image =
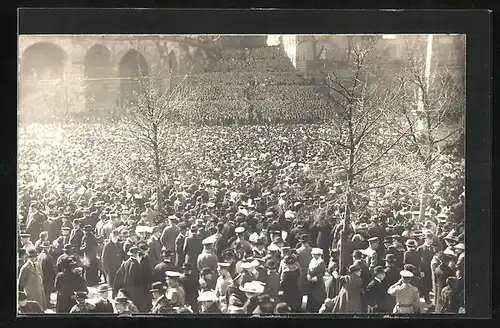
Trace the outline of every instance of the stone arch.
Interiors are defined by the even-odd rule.
[[[25,49],[21,55],[19,69],[19,88],[20,98],[22,99],[28,94],[36,92],[41,86],[37,85],[47,80],[52,80],[63,79],[65,74],[65,70],[69,57],[67,53],[59,46],[50,42],[36,42]]]
[[[111,71],[111,67],[112,53],[107,47],[101,44],[95,44],[89,48],[85,55],[84,60],[85,92],[85,105],[88,110],[95,110],[104,107],[109,99],[109,95]]]
[[[120,80],[120,93],[122,97],[122,100],[130,99],[134,91],[137,92],[140,90],[140,79],[148,75],[149,73],[149,67],[146,60],[142,54],[136,50],[131,49],[124,54],[119,63],[118,68]]]

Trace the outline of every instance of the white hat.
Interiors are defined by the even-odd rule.
[[[178,272],[172,271],[166,271],[165,273],[167,277],[179,277],[182,275]]]
[[[323,250],[320,248],[312,248],[311,254],[314,255],[321,255],[323,254]]]
[[[465,245],[463,243],[459,243],[455,245],[454,248],[456,249],[465,250]]]
[[[249,213],[247,212],[249,211],[243,208],[239,210],[239,213],[244,214],[242,215],[248,216]]]
[[[241,264],[241,268],[244,269],[250,269],[254,268],[258,265],[258,261],[256,266],[253,261],[251,262],[244,262]]]
[[[252,233],[249,237],[249,242],[253,243],[257,243],[259,236],[255,231],[254,233]]]
[[[137,226],[136,229],[136,233],[146,233],[148,231],[148,227],[146,226]]]
[[[449,218],[447,217],[449,216],[444,213],[440,213],[435,217],[439,218],[443,218],[444,219]]]
[[[203,246],[204,245],[214,244],[216,242],[216,238],[214,236],[210,236],[206,238],[202,241]]]
[[[456,256],[456,255],[453,251],[453,250],[447,248],[443,253],[443,254],[451,256]]]
[[[215,292],[213,291],[205,291],[200,294],[197,300],[201,302],[213,302],[218,300],[218,298]]]
[[[271,244],[266,248],[270,251],[278,251],[280,250],[278,246],[274,244]]]
[[[265,290],[265,286],[262,284],[256,281],[246,283],[244,286],[240,286],[239,289],[244,292],[256,294],[260,294],[264,292]]]
[[[413,273],[409,272],[411,271],[405,270],[404,270],[400,271],[400,273],[401,277],[406,278],[410,278],[414,276]]]
[[[291,218],[295,218],[295,213],[293,211],[287,210],[284,215],[285,215],[286,220],[287,219]]]
[[[241,233],[245,232],[245,228],[243,227],[238,227],[235,229],[235,233]]]

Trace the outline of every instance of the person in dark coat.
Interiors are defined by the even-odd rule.
[[[163,259],[159,264],[157,264],[153,270],[152,275],[152,281],[161,281],[159,282],[165,281],[166,277],[165,273],[168,271],[176,271],[176,267],[172,260],[175,256],[175,252],[172,250],[168,250],[164,247],[161,252],[161,255]]]
[[[446,280],[446,287],[443,288],[441,292],[440,305],[436,310],[439,313],[457,313],[460,307],[459,296],[457,290],[457,279],[454,277],[448,277]]]
[[[203,249],[202,241],[204,240],[197,234],[198,230],[197,226],[193,225],[191,228],[191,235],[186,237],[185,239],[183,251],[185,255],[185,263],[190,264],[193,270],[196,275],[198,273],[197,266],[197,260]]]
[[[62,218],[58,217],[49,217],[47,221],[47,225],[48,241],[52,243],[53,242],[59,237],[63,223]],[[66,243],[62,243],[63,246]]]
[[[159,236],[161,232],[161,231],[159,226],[154,226],[152,229],[152,235],[147,242],[148,250],[147,254],[150,262],[151,268],[152,269],[154,269],[162,260],[161,252],[162,248],[161,241],[160,243]]]
[[[134,229],[129,229],[127,232],[127,237],[124,241],[123,244],[124,258],[125,260],[128,259],[128,253],[131,247],[135,246],[137,244],[138,240],[138,238]]]
[[[293,313],[297,313],[301,312],[302,301],[302,297],[300,292],[298,288],[298,284],[300,279],[300,268],[296,257],[292,255],[288,255],[284,260],[285,265],[281,277],[280,290],[282,291],[282,295],[280,296],[280,300],[287,303],[290,307]]]
[[[89,286],[95,286],[99,283],[97,255],[98,242],[97,239],[93,233],[93,229],[91,225],[86,225],[84,228],[84,235],[81,242],[81,250],[83,253],[83,262],[85,266],[85,270],[84,273],[86,281]]]
[[[436,284],[434,292],[436,296],[435,299],[435,309],[437,310],[442,308],[441,301],[441,297],[442,291],[447,285],[446,281],[449,277],[453,277],[454,275],[453,271],[451,267],[454,263],[454,259],[444,254],[442,263],[435,269],[436,280]]]
[[[105,243],[103,249],[101,259],[102,263],[102,267],[106,278],[106,282],[113,287],[116,274],[121,265],[124,260],[123,245],[119,241],[119,231],[114,229],[110,236],[110,240]]]
[[[109,299],[109,292],[113,290],[107,284],[103,284],[98,287],[98,289],[99,299],[94,303],[95,307],[93,312],[98,313],[114,313],[114,310],[113,305]]]
[[[53,246],[52,255],[55,261],[63,254],[63,247],[68,244],[69,244],[69,237],[71,229],[72,228],[66,227],[62,227],[61,230],[61,235],[54,240],[53,242]]]
[[[75,219],[73,222],[73,229],[70,234],[69,242],[74,248],[75,255],[79,257],[83,256],[83,252],[81,248],[82,244],[82,240],[84,236],[84,232],[81,228],[81,223],[80,219]]]
[[[339,294],[334,300],[332,310],[333,313],[359,313],[362,311],[361,296],[361,288],[362,284],[361,273],[361,269],[356,265],[351,265],[348,269],[348,275],[339,278],[339,283],[341,287]]]
[[[57,274],[55,281],[55,288],[57,295],[56,309],[56,313],[69,313],[72,308],[76,303],[73,297],[75,291],[80,291],[87,292],[88,290],[85,285],[85,281],[82,282],[83,278],[76,273],[72,270],[75,263],[70,259],[68,258],[61,261],[60,266],[62,271]]]
[[[427,234],[424,242],[421,246],[417,247],[417,251],[420,255],[420,264],[418,267],[420,270],[422,279],[421,292],[426,302],[430,301],[429,293],[432,289],[432,277],[433,273],[431,269],[431,262],[434,256],[433,243],[433,234]]]
[[[319,226],[319,230],[316,241],[316,245],[323,250],[323,257],[324,259],[328,258],[330,248],[332,245],[333,240],[331,239],[332,228],[331,224],[329,222],[325,222]]]
[[[404,265],[409,264],[414,266],[417,270],[416,275],[420,276],[421,255],[420,254],[417,250],[418,245],[416,241],[412,239],[408,239],[405,244],[407,248],[407,250],[404,254],[403,259],[403,263]]]
[[[43,286],[46,299],[46,303],[49,308],[51,307],[50,298],[51,294],[55,291],[54,286],[55,278],[57,273],[56,266],[52,257],[49,253],[50,243],[49,241],[45,241],[45,242],[41,244],[42,252],[38,256],[37,263],[41,266]]]
[[[27,300],[27,297],[25,292],[20,291],[19,293],[18,291],[18,314],[23,314],[44,313],[44,312],[39,303],[35,301],[31,300]]]
[[[392,309],[388,310],[385,308],[386,304],[387,289],[383,282],[385,278],[385,272],[383,266],[378,266],[373,269],[374,278],[371,281],[362,291],[362,295],[363,303],[368,306],[368,313],[388,313],[392,312]]]
[[[401,269],[395,265],[397,261],[395,254],[387,254],[384,259],[385,263],[385,271],[386,275],[383,282],[386,288],[386,290],[401,279],[400,275]],[[387,294],[386,300],[386,304],[385,308],[392,310],[396,304],[396,300],[395,296],[390,296],[392,295]]]
[[[151,293],[149,292],[151,285],[153,281],[152,272],[151,266],[149,262],[150,261],[148,255],[147,256],[148,248],[146,242],[138,242],[139,254],[139,262],[141,266],[143,281],[142,280],[143,301],[139,304],[137,304],[140,312],[149,312],[151,308]]]
[[[73,245],[69,244],[65,244],[63,248],[63,254],[58,257],[56,263],[56,265],[58,272],[61,272],[62,270],[60,266],[61,263],[66,260],[69,259],[76,262],[77,260],[74,253],[74,249]]]
[[[187,232],[187,225],[183,222],[178,225],[180,230],[175,240],[175,256],[174,261],[173,261],[176,267],[180,269],[183,264],[184,264],[185,258],[184,245]]]
[[[195,313],[199,312],[197,299],[199,295],[198,294],[200,287],[198,278],[193,273],[193,268],[190,264],[186,263],[182,267],[183,273],[179,279],[179,281],[185,292],[185,298],[186,304],[191,306],[192,311]]]
[[[122,263],[116,274],[113,289],[113,295],[116,295],[120,289],[125,289],[129,292],[131,301],[138,307],[142,307],[143,298],[143,273],[139,259],[139,250],[136,246],[132,246],[129,250],[128,254],[129,258]]]
[[[266,287],[266,293],[277,303],[281,302],[280,301],[279,293],[280,287],[280,276],[277,271],[277,264],[274,260],[270,259],[266,261],[267,272]]]
[[[200,280],[199,278],[200,289],[202,292],[215,290],[216,285],[217,281],[217,278],[214,272],[211,268],[203,268],[200,273]]]

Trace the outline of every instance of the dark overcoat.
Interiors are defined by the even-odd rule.
[[[70,271],[65,271],[57,274],[55,281],[55,289],[57,293],[56,313],[69,313],[71,309],[76,303],[73,298],[74,292],[79,291],[88,292],[85,280],[79,275]]]
[[[335,298],[333,310],[334,313],[360,313],[362,309],[361,298],[361,293],[362,279],[355,274],[350,274],[352,275],[344,276],[339,278],[339,283],[341,286],[338,296]]]
[[[113,286],[113,295],[116,295],[119,289],[124,288],[129,292],[131,301],[138,307],[143,300],[143,272],[140,263],[134,258],[130,258],[122,263],[116,274],[115,279]]]
[[[101,258],[102,264],[103,269],[106,276],[106,280],[109,285],[113,286],[116,274],[122,263],[124,259],[123,245],[119,242],[115,243],[109,241],[104,245]]]
[[[292,312],[300,312],[302,303],[302,296],[298,288],[298,285],[300,277],[300,270],[298,268],[292,271],[286,271],[282,273],[281,280],[281,284],[280,288],[283,293],[280,298],[282,302],[286,302],[290,307]]]

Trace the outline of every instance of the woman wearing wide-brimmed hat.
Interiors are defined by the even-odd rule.
[[[342,286],[338,296],[335,298],[333,307],[332,312],[337,313],[359,313],[362,311],[361,296],[361,288],[362,284],[361,273],[361,268],[356,265],[351,265],[348,270],[348,275],[344,276],[339,279],[341,286]]]
[[[115,302],[114,305],[115,309],[115,313],[122,314],[128,314],[137,313],[139,312],[137,307],[130,298],[130,295],[127,290],[123,289],[120,289],[117,294],[115,298]]]

